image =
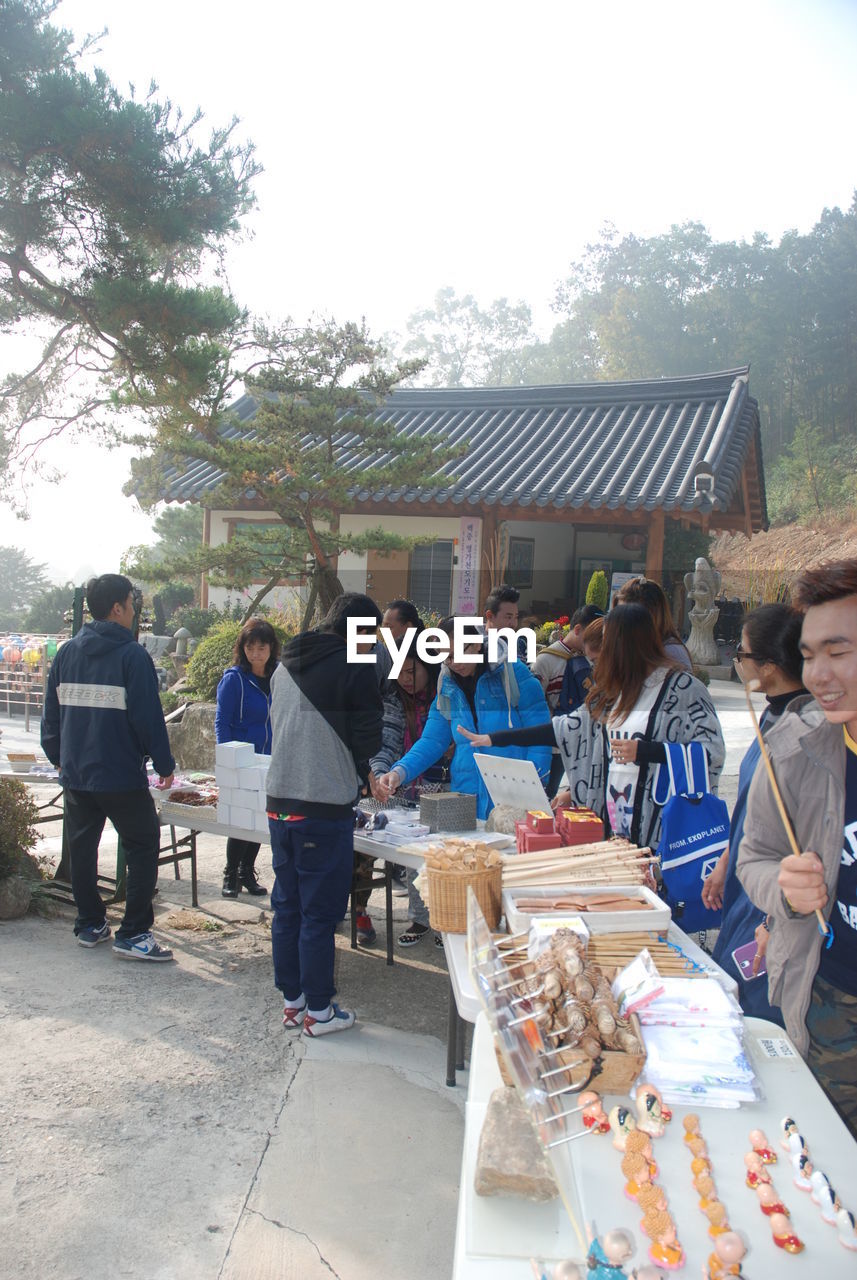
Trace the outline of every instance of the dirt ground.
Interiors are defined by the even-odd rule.
[[[821,519],[811,524],[793,524],[776,527],[748,538],[743,534],[722,534],[712,542],[711,563],[722,572],[724,590],[728,596],[736,595],[741,599],[773,597],[768,594],[781,582],[788,583],[802,568],[832,560],[857,557],[857,524],[852,519],[834,518]]]

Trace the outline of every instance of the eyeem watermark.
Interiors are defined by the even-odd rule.
[[[487,637],[487,658],[489,663],[500,662],[499,641],[505,640],[508,654],[517,656],[519,639],[523,637],[526,647],[526,662],[534,663],[537,652],[536,633],[530,628],[484,628],[481,620],[468,616],[455,616],[452,643],[446,632],[438,628],[427,628],[418,633],[416,628],[409,626],[398,642],[388,627],[377,628],[373,618],[347,618],[347,662],[374,664],[378,654],[368,651],[368,644],[374,644],[379,634],[392,658],[391,679],[398,677],[416,639],[415,652],[427,664],[440,664],[452,655],[452,662],[477,664],[483,662],[483,654],[471,652],[476,645],[482,645]]]

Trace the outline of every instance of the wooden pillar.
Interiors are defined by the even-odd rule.
[[[499,528],[496,505],[481,508],[482,525],[481,550],[482,554],[479,583],[479,599],[478,612],[483,615],[485,603],[492,587],[499,584],[492,581],[493,573],[497,570],[490,559],[493,555],[495,539]]]
[[[208,574],[204,571],[201,576],[200,589],[200,604],[203,609],[208,608],[209,596]],[[209,507],[204,507],[204,513],[203,534],[202,539],[203,545],[210,546],[211,524],[211,511]]]
[[[665,517],[662,509],[657,509],[651,513],[647,544],[645,573],[647,578],[651,578],[656,581],[661,581],[663,577],[663,562],[665,531]]]

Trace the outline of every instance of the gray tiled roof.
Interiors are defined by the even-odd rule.
[[[761,466],[758,405],[748,391],[748,367],[712,374],[667,380],[530,387],[396,390],[379,414],[407,436],[438,432],[452,444],[466,443],[466,452],[443,470],[449,482],[432,490],[394,489],[371,493],[359,487],[359,473],[367,461],[350,456],[347,435],[340,444],[340,465],[355,472],[354,502],[386,502],[406,508],[430,501],[453,508],[476,504],[540,508],[617,508],[708,513],[727,510],[740,485],[742,468],[755,440],[757,466]],[[194,500],[215,489],[223,475],[208,463],[190,463],[165,477],[164,496],[168,500]],[[236,418],[224,433],[251,436],[255,402],[246,395],[231,408]],[[759,474],[755,522],[765,522],[764,485]]]

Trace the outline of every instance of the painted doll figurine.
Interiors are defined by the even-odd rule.
[[[800,1253],[804,1248],[803,1242],[793,1233],[789,1219],[785,1215],[773,1213],[769,1218],[774,1244],[788,1252],[794,1254]]]
[[[636,1129],[636,1121],[628,1108],[618,1105],[612,1108],[608,1114],[609,1123],[614,1135],[613,1144],[614,1148],[624,1152],[626,1140],[629,1133]]]
[[[857,1251],[857,1227],[854,1216],[850,1211],[841,1207],[836,1214],[836,1224],[839,1235],[839,1243],[845,1248],[851,1251]]]
[[[656,1183],[648,1182],[641,1186],[637,1198],[637,1202],[643,1212],[644,1217],[659,1212],[665,1212],[667,1208],[667,1201],[663,1189]]]
[[[835,1226],[837,1222],[837,1215],[842,1206],[835,1189],[826,1181],[819,1191],[818,1201],[822,1219],[827,1223]]]
[[[795,1156],[802,1154],[808,1155],[808,1147],[802,1135],[796,1129],[789,1132],[787,1143],[787,1148],[790,1158],[794,1159]]]
[[[746,1248],[741,1238],[736,1232],[726,1231],[716,1238],[713,1251],[709,1257],[707,1265],[707,1274],[710,1280],[718,1280],[724,1276],[741,1276],[741,1263],[746,1253]]]
[[[752,1149],[757,1153],[764,1164],[772,1164],[777,1163],[778,1157],[771,1147],[769,1142],[764,1132],[757,1129],[750,1131],[749,1138]]]
[[[761,1210],[768,1217],[776,1213],[789,1217],[789,1212],[785,1205],[781,1202],[777,1193],[771,1183],[760,1183],[755,1189]]]
[[[626,1151],[621,1163],[622,1172],[627,1180],[624,1189],[626,1195],[629,1199],[637,1201],[642,1187],[650,1181],[649,1165],[644,1154]]]
[[[635,1092],[635,1098],[638,1100],[642,1092],[653,1095],[657,1101],[657,1110],[652,1112],[665,1124],[669,1123],[673,1117],[672,1110],[664,1105],[660,1090],[655,1086],[645,1082],[638,1085]]]
[[[748,1187],[755,1190],[761,1182],[771,1183],[771,1179],[764,1166],[759,1156],[754,1152],[750,1152],[744,1158],[744,1162],[747,1172],[745,1181]]]
[[[780,1144],[784,1151],[789,1151],[789,1139],[792,1133],[798,1132],[797,1124],[793,1118],[787,1116],[782,1119],[780,1123],[781,1139]]]
[[[631,1131],[627,1136],[625,1142],[625,1151],[642,1154],[648,1163],[650,1179],[654,1179],[658,1173],[658,1166],[653,1157],[652,1143],[649,1135],[638,1128]]]
[[[815,1168],[810,1178],[810,1193],[813,1203],[820,1204],[820,1194],[825,1185],[829,1185],[827,1177],[820,1169]]]
[[[687,1146],[693,1156],[700,1156],[707,1159],[708,1154],[707,1145],[701,1135],[693,1135],[687,1142]]]
[[[635,1244],[629,1232],[618,1228],[607,1232],[601,1240],[588,1228],[589,1244],[589,1251],[586,1262],[589,1280],[617,1280],[625,1275],[622,1266],[635,1252]]]
[[[704,1212],[709,1221],[708,1235],[715,1240],[720,1234],[731,1231],[727,1220],[725,1207],[720,1201],[712,1200]]]
[[[684,1265],[685,1257],[683,1249],[677,1239],[676,1228],[669,1214],[665,1212],[657,1212],[644,1218],[644,1229],[652,1241],[649,1251],[649,1257],[655,1265],[671,1270],[678,1269]]]
[[[585,1128],[601,1134],[609,1132],[610,1128],[609,1120],[603,1108],[600,1094],[594,1091],[586,1091],[579,1096],[579,1102],[583,1108],[582,1115],[582,1121]]]
[[[700,1197],[698,1204],[701,1211],[705,1214],[709,1205],[718,1201],[714,1180],[707,1174],[703,1174],[694,1180],[694,1187]]]
[[[699,1118],[697,1114],[693,1113],[688,1113],[684,1118],[682,1123],[685,1131],[683,1139],[686,1144],[691,1140],[699,1135]]]
[[[811,1191],[812,1187],[811,1179],[814,1169],[808,1155],[804,1153],[793,1157],[794,1176],[793,1181],[795,1186],[804,1191]]]
[[[635,1090],[634,1099],[637,1116],[637,1128],[653,1137],[663,1136],[665,1129],[665,1121],[662,1114],[662,1107],[659,1094],[646,1084],[642,1084]]]
[[[692,1180],[704,1174],[711,1175],[711,1165],[709,1160],[705,1157],[695,1156],[691,1162],[691,1168]]]

